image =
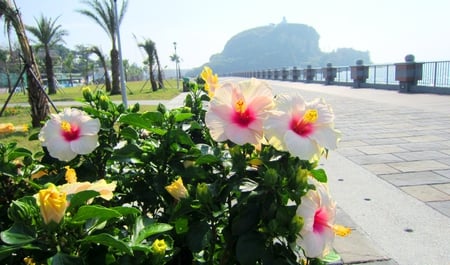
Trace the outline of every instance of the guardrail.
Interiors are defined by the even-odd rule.
[[[294,67],[290,68],[270,69],[233,73],[228,76],[253,77],[262,79],[266,79],[312,83],[322,83],[326,85],[340,85],[368,88],[374,88],[396,90],[406,93],[423,93],[450,94],[450,61],[419,62],[414,62],[414,56],[406,55],[404,63],[369,65],[363,65],[362,61],[357,61],[356,65],[352,66],[333,66],[329,63],[326,67],[318,68],[314,68],[310,66],[306,68],[300,68]]]

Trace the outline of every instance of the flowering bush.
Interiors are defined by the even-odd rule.
[[[336,146],[340,134],[333,128],[333,114],[331,108],[322,100],[307,102],[299,95],[273,95],[270,87],[264,82],[254,79],[238,83],[218,84],[218,79],[208,67],[200,77],[206,82],[203,87],[191,82],[184,106],[169,110],[160,104],[155,112],[139,112],[139,104],[128,108],[114,104],[100,91],[93,93],[87,89],[82,90],[86,105],[80,109],[70,108],[50,117],[37,137],[42,142],[43,152],[35,154],[12,145],[0,146],[1,165],[2,191],[5,197],[2,209],[0,260],[7,264],[303,264],[320,264],[322,259],[331,253],[335,233],[345,236],[350,230],[334,224],[336,206],[328,191],[326,172],[318,167],[318,159]],[[20,169],[14,161],[21,156]]]

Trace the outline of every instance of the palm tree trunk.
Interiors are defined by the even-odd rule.
[[[112,84],[111,95],[121,94],[119,93],[121,93],[120,87],[119,70],[119,63],[118,52],[116,48],[114,46],[110,53],[111,57],[111,64],[112,80]]]
[[[17,38],[23,54],[23,59],[29,70],[27,72],[28,98],[31,109],[32,127],[41,127],[41,122],[45,120],[50,113],[47,98],[44,90],[42,90],[40,85],[42,82],[38,66],[37,65],[30,45],[27,37],[25,33],[25,29],[19,13],[12,7],[8,1],[8,7],[10,12],[5,13],[9,18],[16,32]]]
[[[49,95],[54,94],[56,94],[56,87],[55,83],[54,74],[53,68],[52,59],[50,55],[50,52],[48,47],[45,47],[45,65],[47,77],[48,93]]]
[[[149,63],[149,75],[152,88],[152,91],[157,91],[157,85],[154,74],[153,69],[153,64],[151,63]]]
[[[155,58],[157,66],[158,78],[158,84],[159,89],[163,88],[164,87],[163,80],[162,72],[161,70],[159,58],[157,52],[155,48]]]

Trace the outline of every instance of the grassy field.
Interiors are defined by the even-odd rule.
[[[164,82],[165,86],[166,87],[155,92],[152,91],[149,82],[140,81],[127,83],[127,96],[128,100],[168,100],[176,96],[180,93],[180,89],[177,89],[177,85],[175,80],[169,80]],[[28,95],[20,92],[14,93],[9,102],[3,113],[0,119],[0,123],[12,123],[18,126],[31,124],[30,107],[13,106],[13,103],[28,103]],[[39,131],[39,129],[31,129],[27,132],[18,132],[7,134],[0,134],[0,142],[4,144],[8,143],[15,142],[20,146],[35,151],[40,149],[40,143],[37,141],[29,141],[27,137]],[[50,99],[53,101],[72,101],[82,99],[82,87],[75,87],[71,88],[67,88],[59,89],[55,95],[50,95]],[[7,93],[0,93],[0,97],[1,107],[3,107],[9,94]],[[141,106],[141,111],[155,110],[157,106]],[[94,91],[97,89],[105,89],[101,86],[90,85],[91,90]],[[122,100],[121,95],[116,95],[109,97],[113,100]],[[51,107],[50,111],[54,111]]]

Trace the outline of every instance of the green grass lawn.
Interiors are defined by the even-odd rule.
[[[156,100],[154,99],[167,100],[172,98],[180,93],[181,88],[177,89],[176,80],[164,80],[164,88],[153,92],[151,88],[150,82],[142,81],[129,82],[126,84],[127,88],[127,99],[132,100]],[[82,98],[82,88],[85,86],[77,86],[79,87],[65,88],[58,89],[56,94],[50,95],[50,99],[53,101],[70,101],[77,100]],[[9,103],[24,103],[28,102],[28,94],[16,91],[10,99]],[[0,102],[4,103],[10,94],[7,93],[0,93]],[[98,89],[104,89],[104,85],[88,85],[93,92]],[[122,100],[121,94],[110,96],[111,100]]]
[[[149,82],[140,81],[127,83],[127,100],[169,100],[179,94],[180,92],[176,85],[176,80],[169,80],[164,82],[165,86],[166,87],[155,92],[152,91]],[[24,107],[18,106],[9,106],[8,104],[0,118],[0,123],[12,123],[17,126],[24,125],[22,124],[31,125],[31,120],[30,109],[28,106]],[[0,134],[0,142],[3,144],[14,142],[16,142],[18,146],[34,151],[40,150],[40,145],[39,141],[28,141],[29,136],[39,131],[39,129],[30,128],[29,132],[18,132],[6,134]],[[52,101],[70,101],[82,99],[82,87],[74,87],[72,88],[63,88],[58,90],[57,94],[49,96]],[[28,95],[26,94],[16,92],[8,103],[28,103]],[[9,94],[7,93],[0,93],[0,108],[4,106],[6,100]],[[148,111],[155,110],[157,106],[144,106],[140,105],[140,111]],[[94,91],[97,89],[105,89],[102,86],[90,85],[91,90]],[[121,95],[109,96],[113,100],[122,100]],[[52,108],[49,109],[53,112]]]

